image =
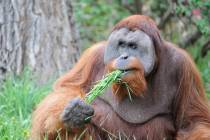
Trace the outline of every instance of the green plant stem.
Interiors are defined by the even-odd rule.
[[[117,79],[119,79],[122,73],[122,71],[118,70],[116,70],[106,75],[104,79],[103,77],[103,79],[99,81],[100,82],[96,84],[87,95],[85,98],[85,101],[90,104],[95,98],[103,93],[105,89],[111,85],[112,83],[117,81]]]

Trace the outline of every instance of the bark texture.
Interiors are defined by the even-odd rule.
[[[40,77],[40,81],[45,82],[51,77],[62,73],[72,67],[80,55],[80,51],[78,41],[78,35],[75,29],[71,4],[71,0],[0,0],[0,81],[5,77],[5,73],[12,72],[16,74],[20,74],[24,67],[29,67],[34,73]]]

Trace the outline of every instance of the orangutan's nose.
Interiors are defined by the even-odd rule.
[[[121,59],[125,59],[123,60],[128,59],[128,57],[129,57],[127,53],[125,53],[121,55],[120,58]]]

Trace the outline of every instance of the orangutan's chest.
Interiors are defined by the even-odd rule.
[[[149,119],[149,121],[147,117],[147,121],[143,123],[131,123],[126,120],[124,120],[128,118],[123,118],[107,103],[100,99],[96,99],[93,103],[94,111],[95,109],[95,114],[93,118],[92,119],[92,123],[96,126],[102,131],[107,134],[115,135],[119,136],[120,135],[132,138],[134,136],[137,138],[145,138],[150,134],[155,135],[160,138],[169,137],[173,136],[175,132],[172,119],[171,118],[170,114],[164,114],[155,116]],[[123,113],[125,113],[123,117],[129,116],[130,111],[129,110],[127,116],[126,116],[126,112]],[[135,112],[132,113],[136,114]],[[133,116],[133,114],[130,115]]]
[[[171,113],[170,106],[170,102],[161,102],[165,100],[164,97],[158,97],[159,95],[155,93],[150,92],[146,93],[143,97],[133,97],[129,98],[127,97],[121,101],[117,101],[116,97],[114,96],[110,90],[107,91],[107,92],[99,97],[98,100],[101,100],[101,102],[105,102],[120,118],[126,122],[134,124],[140,124],[144,123],[158,115],[169,114]]]

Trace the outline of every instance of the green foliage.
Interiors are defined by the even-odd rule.
[[[210,0],[188,0],[188,2],[183,2],[183,0],[178,0],[178,7],[177,5],[176,10],[177,14],[183,14],[185,16],[190,17],[190,18],[201,32],[206,36],[210,34],[210,22],[209,18],[210,8]],[[198,13],[194,15],[193,14],[193,10],[197,10]]]
[[[154,0],[156,1],[150,0],[149,3],[150,1],[150,6],[153,16],[161,16],[167,11],[169,4],[168,5],[168,0]]]
[[[24,71],[22,75],[18,76],[8,76],[5,82],[2,86],[0,92],[0,139],[3,140],[21,140],[28,139],[29,137],[29,131],[32,111],[35,106],[49,91],[50,90],[49,85],[37,86],[34,81],[32,77],[30,72],[26,70],[27,71]]]
[[[91,103],[96,97],[102,94],[103,94],[104,90],[112,84],[112,83],[117,81],[122,73],[123,72],[119,70],[115,70],[117,71],[114,71],[108,74],[101,80],[95,85],[94,86],[91,90],[86,97],[86,101],[87,103]]]
[[[118,1],[112,1],[112,3],[110,3],[105,0],[84,0],[76,1],[76,0],[73,2],[74,12],[74,17],[75,15],[77,25],[80,32],[80,36],[82,40],[82,43],[84,48],[88,47],[94,42],[102,41],[107,39],[109,33],[116,22],[129,15],[130,13],[125,9],[124,9],[120,6]]]

